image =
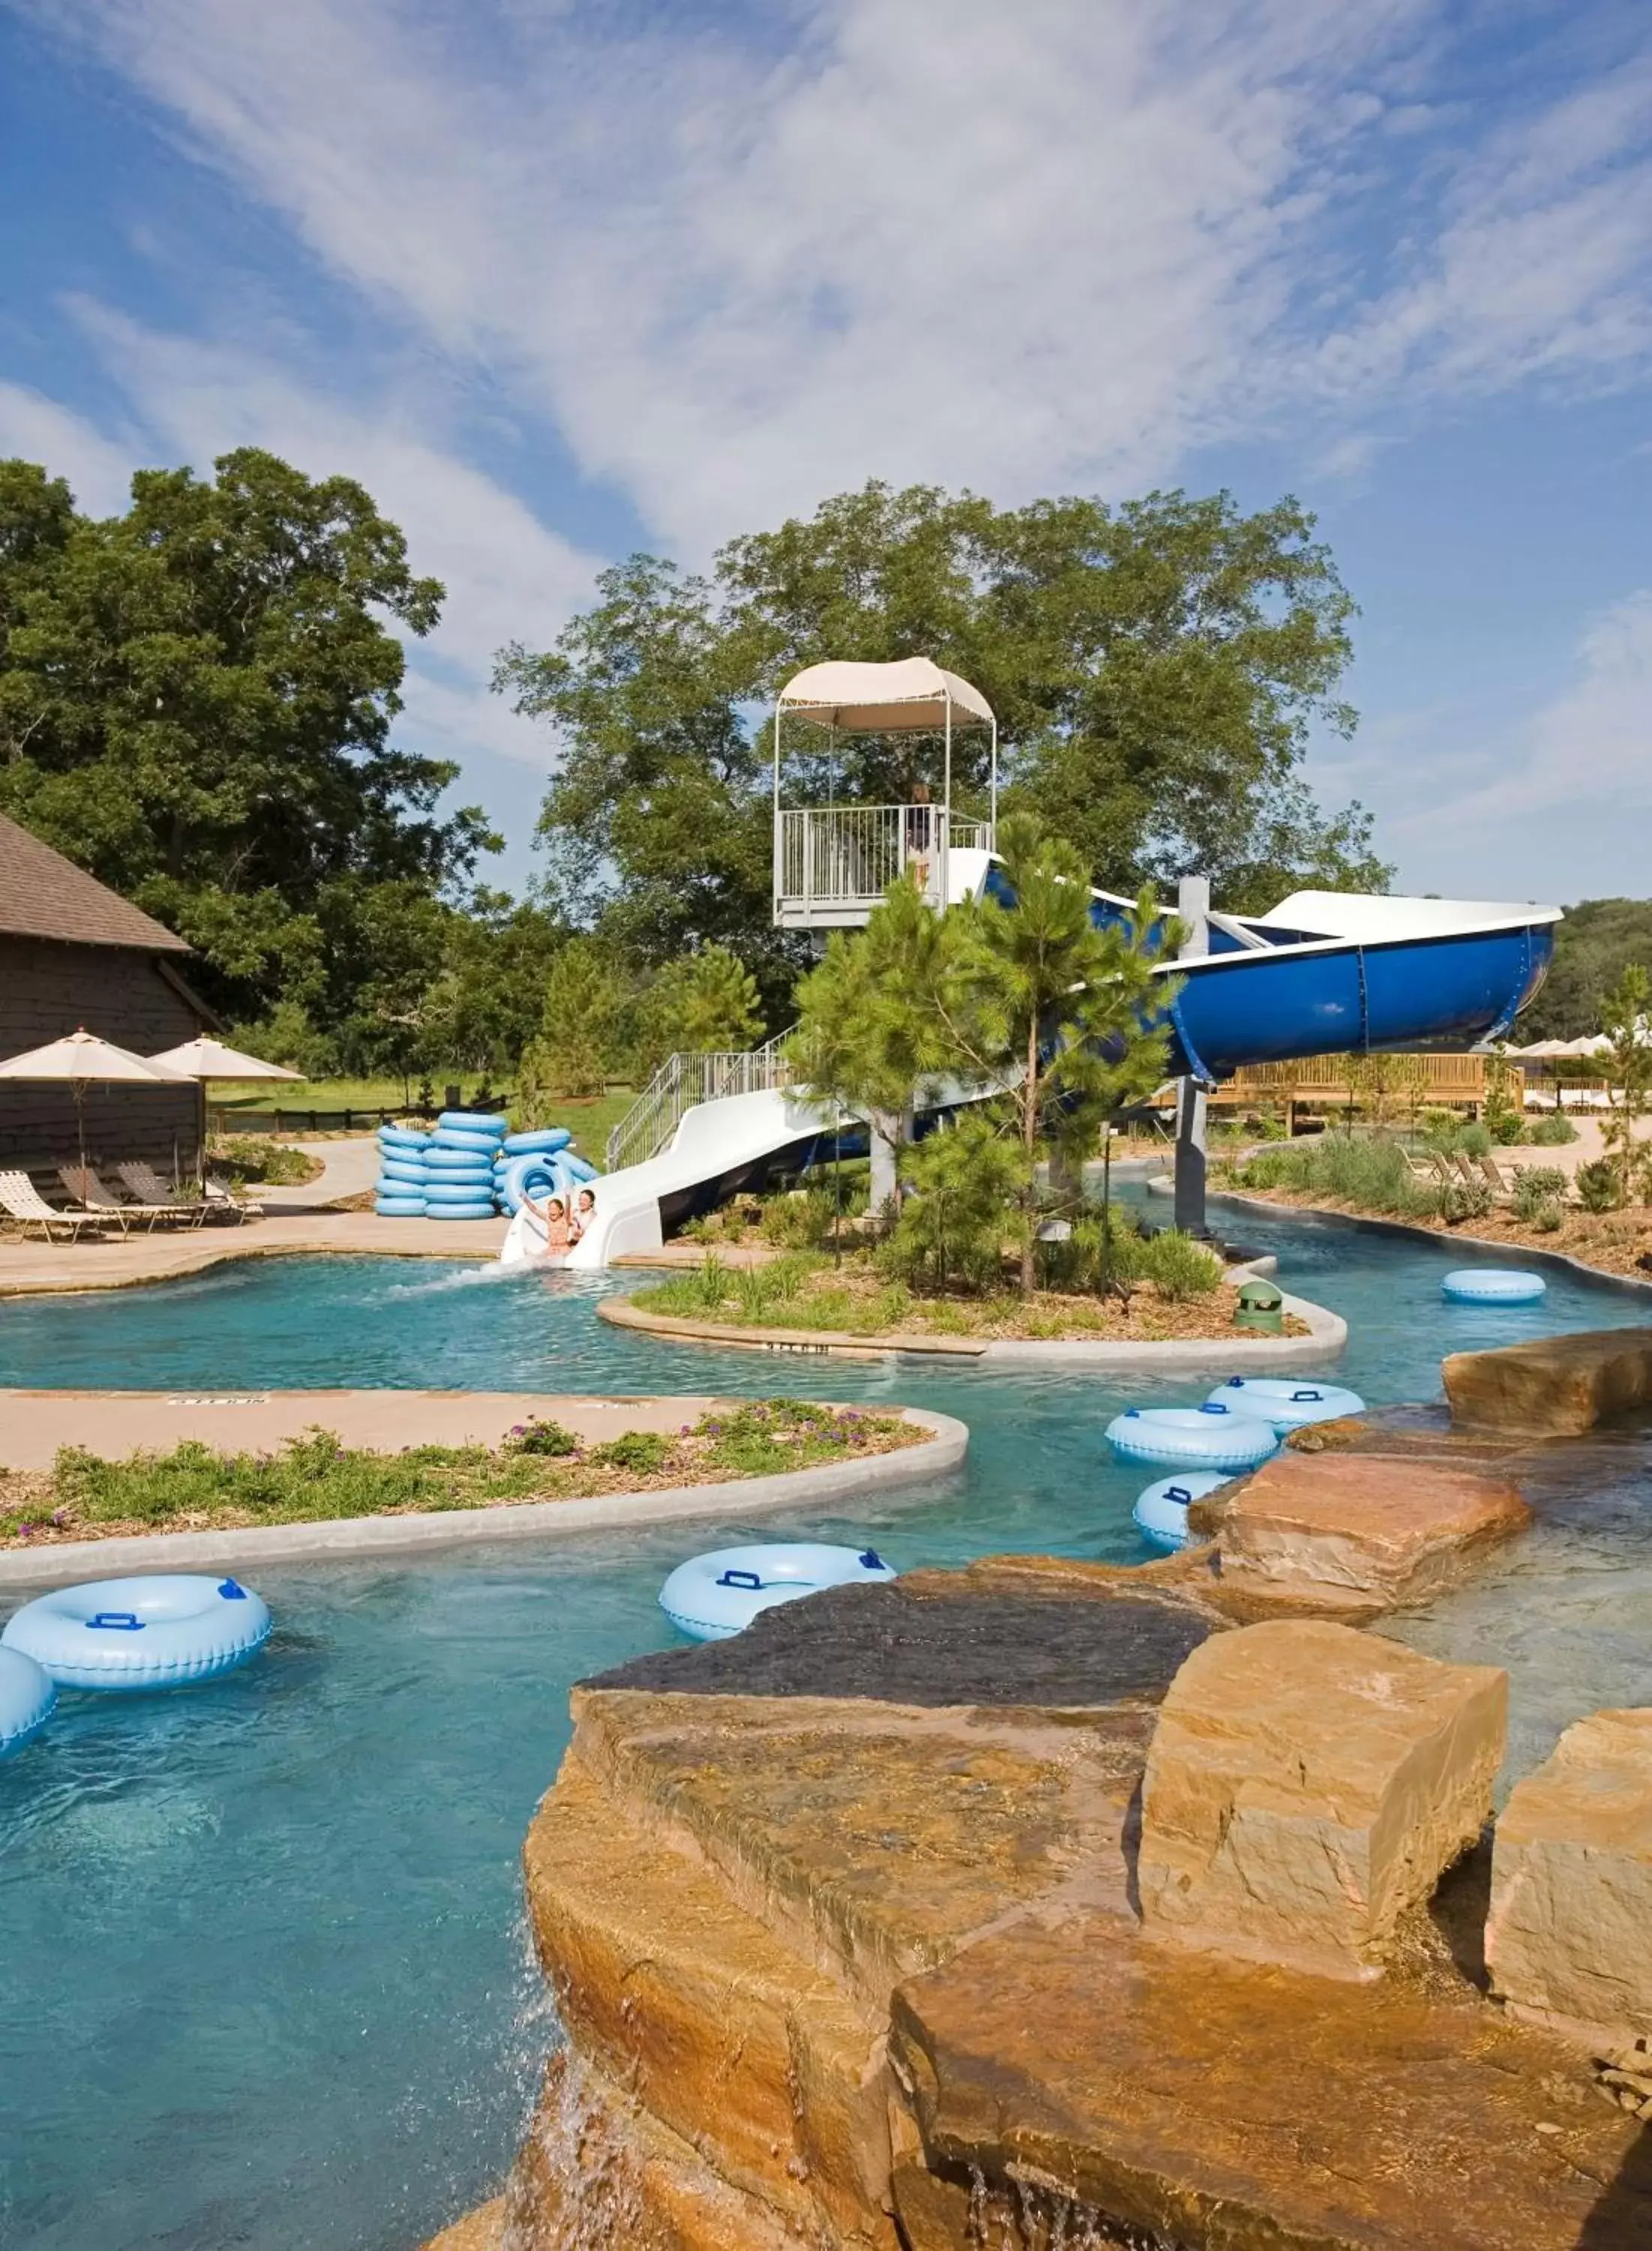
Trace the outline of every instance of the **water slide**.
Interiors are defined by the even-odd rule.
[[[1300,891],[1261,918],[1210,914],[1206,953],[1165,966],[1160,973],[1183,980],[1167,1011],[1171,1074],[1220,1083],[1242,1066],[1352,1051],[1455,1049],[1504,1035],[1545,974],[1561,910],[1546,906]],[[796,1089],[773,1089],[731,1095],[687,1109],[660,1153],[596,1182],[598,1218],[567,1260],[570,1267],[602,1267],[620,1255],[653,1250],[689,1216],[758,1181],[774,1163],[805,1163],[818,1146],[829,1150],[833,1125]],[[998,883],[999,872],[985,852],[956,852],[952,895]],[[1131,912],[1132,902],[1097,891],[1091,912],[1099,923],[1116,921]]]

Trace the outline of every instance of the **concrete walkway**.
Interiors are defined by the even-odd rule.
[[[373,1188],[379,1172],[379,1152],[375,1136],[300,1140],[285,1143],[321,1161],[324,1169],[319,1178],[305,1183],[285,1186],[255,1187],[248,1190],[250,1197],[269,1209],[317,1209],[364,1193]]]
[[[530,1416],[561,1423],[584,1442],[603,1443],[631,1430],[674,1434],[720,1403],[710,1396],[605,1397],[507,1393],[337,1389],[247,1393],[0,1390],[0,1463],[31,1472],[51,1468],[60,1448],[73,1445],[112,1460],[138,1451],[167,1451],[183,1440],[200,1440],[224,1452],[272,1451],[317,1426],[335,1434],[346,1445],[388,1454],[418,1444],[495,1446]]]
[[[373,1213],[276,1209],[262,1219],[237,1224],[212,1222],[197,1229],[157,1229],[150,1232],[49,1243],[10,1235],[0,1240],[0,1298],[32,1293],[68,1293],[117,1288],[190,1275],[232,1259],[273,1255],[384,1255],[448,1258],[483,1263],[498,1257],[508,1222],[503,1218],[460,1222],[381,1219]]]

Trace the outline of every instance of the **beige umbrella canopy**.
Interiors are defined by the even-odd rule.
[[[186,1084],[189,1074],[119,1047],[79,1028],[73,1033],[35,1049],[0,1061],[0,1079],[69,1084],[75,1102],[81,1166],[86,1162],[84,1122],[84,1103],[87,1086],[95,1084]]]
[[[151,1057],[151,1063],[197,1080],[301,1080],[302,1073],[235,1049],[217,1040],[203,1035]]]

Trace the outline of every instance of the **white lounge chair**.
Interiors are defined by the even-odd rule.
[[[20,1224],[25,1234],[30,1227],[39,1226],[45,1240],[51,1240],[54,1230],[66,1230],[73,1241],[86,1231],[96,1232],[99,1223],[95,1215],[83,1211],[67,1212],[57,1209],[46,1203],[25,1173],[19,1171],[0,1172],[0,1209]]]
[[[206,1217],[207,1207],[204,1199],[187,1201],[176,1195],[147,1162],[132,1161],[117,1163],[114,1168],[121,1181],[138,1206],[167,1211],[181,1223],[198,1228]]]
[[[169,1216],[168,1208],[135,1204],[117,1199],[104,1187],[91,1166],[65,1165],[56,1168],[66,1192],[76,1205],[101,1221],[118,1224],[124,1237],[134,1222],[143,1222],[151,1229],[157,1221]]]
[[[238,1198],[225,1181],[209,1174],[204,1179],[204,1210],[226,1217],[232,1217],[238,1222],[264,1216],[264,1207],[259,1203]]]

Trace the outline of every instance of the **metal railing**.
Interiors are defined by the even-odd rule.
[[[946,905],[948,848],[991,849],[992,832],[990,823],[956,819],[944,806],[907,804],[780,809],[776,817],[774,890],[777,920],[806,922],[813,918],[841,921],[864,918],[883,897],[890,883],[904,874],[916,881],[927,898],[937,906]]]
[[[611,1132],[606,1142],[606,1170],[610,1173],[648,1161],[668,1145],[685,1112],[697,1105],[737,1095],[780,1088],[791,1084],[791,1069],[780,1049],[788,1034],[782,1033],[756,1049],[743,1051],[677,1052],[667,1058]]]

